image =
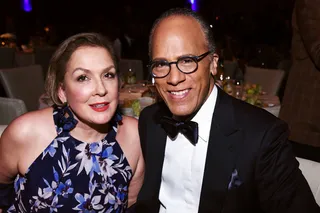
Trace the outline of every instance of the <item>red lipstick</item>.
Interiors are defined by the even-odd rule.
[[[99,103],[96,103],[88,105],[95,111],[98,112],[102,112],[106,111],[109,107],[109,103],[107,102],[103,102]]]

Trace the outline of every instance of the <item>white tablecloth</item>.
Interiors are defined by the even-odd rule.
[[[278,106],[269,107],[265,107],[262,109],[264,109],[272,114],[277,117],[279,116],[280,108],[281,110],[281,105],[276,105]]]

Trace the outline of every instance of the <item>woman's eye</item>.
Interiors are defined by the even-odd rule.
[[[82,82],[87,80],[89,78],[87,76],[83,75],[82,75],[78,77],[77,80],[78,81]]]
[[[116,74],[114,73],[106,73],[105,76],[107,78],[115,78]]]

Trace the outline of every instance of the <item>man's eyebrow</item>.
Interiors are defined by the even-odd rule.
[[[179,55],[178,59],[186,57],[194,57],[198,55],[190,54],[185,54],[180,56]]]
[[[167,59],[165,58],[155,58],[150,61],[167,61]]]
[[[181,58],[188,57],[193,57],[197,55],[191,54],[184,54],[179,56],[178,56],[176,60],[177,60]],[[168,61],[168,59],[161,57],[159,58],[155,58],[151,60],[153,61]]]

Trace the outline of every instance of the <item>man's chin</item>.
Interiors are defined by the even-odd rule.
[[[175,107],[169,106],[169,108],[172,114],[176,117],[187,117],[191,115],[192,113],[193,112],[189,110],[191,109],[187,107],[184,108],[181,108],[181,106],[177,108],[178,107]]]

